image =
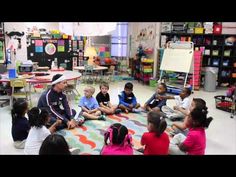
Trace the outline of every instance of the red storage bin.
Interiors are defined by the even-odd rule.
[[[213,34],[221,34],[222,32],[222,25],[220,24],[214,24],[213,29]]]

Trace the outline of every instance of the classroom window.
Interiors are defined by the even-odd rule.
[[[127,52],[128,34],[128,23],[126,22],[119,22],[118,24],[117,22],[117,27],[115,31],[112,33],[111,40],[111,56],[120,57],[127,57]]]

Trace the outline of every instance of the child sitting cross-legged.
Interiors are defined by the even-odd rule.
[[[189,96],[191,95],[191,91],[190,88],[185,87],[181,92],[179,95],[173,96],[161,96],[162,99],[175,99],[176,103],[176,106],[172,107],[175,109],[173,111],[169,106],[164,106],[163,105],[162,110],[167,116],[169,118],[172,120],[179,119],[183,119],[187,114],[188,116],[190,104],[191,102]]]
[[[119,109],[115,109],[118,107],[113,105],[112,105],[110,101],[110,97],[108,92],[109,88],[109,85],[107,83],[103,82],[102,84],[101,82],[100,88],[100,92],[97,94],[96,99],[100,107],[99,106],[99,110],[106,114],[112,114],[121,112],[121,110]]]
[[[29,132],[30,128],[30,126],[28,120],[25,116],[25,115],[28,110],[28,104],[26,100],[24,100],[18,99],[13,105],[13,107],[11,111],[12,119],[12,130],[11,128],[12,135],[14,142],[14,147],[18,149],[24,149],[25,145],[25,142]]]
[[[140,106],[139,102],[138,104],[135,96],[133,93],[133,84],[129,82],[125,84],[124,91],[123,91],[118,95],[119,97],[119,103],[118,107],[124,112],[127,113],[131,112],[135,112],[136,113],[141,111],[142,110],[138,109]]]
[[[106,119],[105,115],[101,115],[101,111],[99,110],[99,106],[97,100],[93,97],[94,91],[95,93],[95,88],[91,86],[89,86],[84,89],[84,95],[80,100],[79,105],[82,109],[82,113],[81,114],[85,119],[102,120],[106,120]]]
[[[166,97],[167,87],[165,83],[160,83],[157,88],[155,93],[147,100],[143,107],[145,109],[143,110],[150,111],[154,111],[152,110],[159,112],[161,111],[162,106],[166,105],[166,99],[164,97],[165,95]],[[162,95],[163,97],[161,97]]]
[[[128,133],[128,129],[123,125],[119,123],[114,123],[116,124],[111,125],[105,133],[104,136],[104,140],[105,144],[102,150],[101,151],[101,155],[133,155],[132,138],[130,134]],[[109,140],[109,143],[106,142]]]
[[[61,125],[62,121],[60,119],[56,119],[58,120],[48,128],[46,128],[46,125],[50,120],[49,112],[45,109],[42,109],[35,107],[28,112],[29,122],[31,128],[29,132],[28,136],[26,140],[24,151],[25,154],[33,155],[37,155],[39,154],[39,150],[42,144],[46,137],[52,133],[56,132],[56,128],[60,125]]]
[[[213,119],[212,117],[207,118],[207,113],[208,113],[207,109],[194,108],[190,113],[190,114],[187,118],[187,123],[189,127],[189,131],[186,137],[185,135],[184,135],[180,133],[175,135],[171,141],[170,143],[169,150],[169,154],[174,155],[204,155],[205,153],[206,143],[206,139],[205,128],[208,128],[209,125]]]
[[[144,150],[143,148],[138,149],[138,151],[144,152],[144,155],[168,155],[169,143],[170,142],[167,133],[165,133],[165,132],[167,125],[166,121],[165,120],[161,115],[162,114],[156,111],[150,111],[148,114],[148,120],[147,118],[148,124],[148,126],[147,127],[149,132],[145,132],[142,137],[141,140],[141,145],[143,145],[145,146]]]

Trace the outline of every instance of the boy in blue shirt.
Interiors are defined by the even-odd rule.
[[[106,120],[105,115],[101,115],[101,111],[99,110],[99,106],[97,100],[93,97],[94,91],[95,93],[95,88],[90,86],[89,86],[84,89],[84,96],[80,99],[79,106],[80,107],[82,108],[82,116],[87,119],[100,120]]]
[[[140,110],[138,109],[140,106],[139,102],[138,104],[136,98],[132,91],[133,91],[133,84],[129,82],[125,84],[124,91],[123,91],[118,95],[119,99],[119,103],[118,107],[124,112],[126,113],[133,112],[140,112]]]

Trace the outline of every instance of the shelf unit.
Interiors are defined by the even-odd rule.
[[[153,77],[154,60],[150,58],[154,54],[152,53],[145,53],[142,49],[138,49],[138,51],[135,58],[130,58],[129,61],[129,66],[131,69],[131,73],[132,77],[136,80],[143,82],[143,84],[148,84],[150,79]]]
[[[166,42],[169,41],[181,41],[179,40],[191,41],[194,43],[194,47],[203,52],[202,61],[202,67],[215,67],[219,68],[218,75],[218,83],[219,87],[222,83],[227,83],[231,84],[235,82],[236,82],[236,42],[233,43],[233,45],[226,45],[225,43],[226,39],[230,37],[235,37],[236,39],[236,33],[235,35],[229,34],[205,34],[183,33],[178,33],[170,32],[166,33],[162,32],[160,36],[166,36]],[[160,41],[160,46],[162,42],[164,41]]]
[[[140,70],[140,77],[139,79],[144,83],[149,83],[150,78],[153,77],[153,66],[154,62],[153,60],[148,62],[146,61],[141,61]]]

